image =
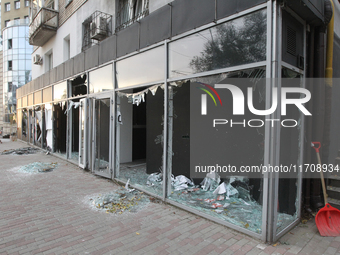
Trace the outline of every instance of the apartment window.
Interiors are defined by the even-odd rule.
[[[15,25],[19,25],[20,23],[20,17],[16,18],[14,18],[14,23]]]
[[[45,56],[45,71],[48,71],[52,69],[53,67],[53,52],[49,52],[51,53],[47,53]]]
[[[15,6],[15,9],[20,9],[20,1],[16,1],[14,2]]]
[[[5,10],[6,12],[10,11],[10,3],[5,3]]]
[[[28,24],[29,24],[29,16],[24,16],[25,23]]]
[[[64,42],[64,61],[68,60],[69,58],[70,60],[70,36],[66,36],[68,37],[65,37]]]
[[[116,22],[117,26],[116,27],[116,32],[128,26],[146,16],[149,14],[149,0],[137,0],[133,1],[129,0],[119,0],[118,7],[118,9],[116,17],[117,21]]]
[[[12,60],[8,61],[8,71],[11,71],[12,69],[12,61],[10,61]]]
[[[9,39],[8,42],[8,49],[12,49],[12,39]]]
[[[29,0],[25,0],[25,7],[29,7]]]
[[[11,21],[9,20],[5,20],[5,25],[4,23],[5,27],[7,27],[9,22]]]

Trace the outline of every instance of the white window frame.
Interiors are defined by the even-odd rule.
[[[5,3],[5,12],[9,12],[10,10],[10,3]]]
[[[14,6],[16,10],[19,9],[20,9],[20,0],[14,2]],[[17,7],[17,5],[18,5],[18,6]]]

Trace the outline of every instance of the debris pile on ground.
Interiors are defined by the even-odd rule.
[[[35,162],[21,167],[18,171],[24,173],[37,173],[50,172],[54,170],[57,166],[58,163],[49,163]]]
[[[38,152],[40,150],[37,148],[30,147],[26,147],[24,148],[15,149],[9,150],[5,150],[0,154],[3,155],[10,155],[8,154],[17,155],[23,155],[34,154]]]
[[[91,205],[98,209],[104,210],[108,213],[122,214],[124,212],[136,212],[140,210],[146,206],[150,201],[149,197],[142,192],[134,190],[129,192],[129,191],[123,188],[122,188],[110,193],[97,196],[88,200],[92,201]]]

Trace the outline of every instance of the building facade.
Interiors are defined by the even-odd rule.
[[[320,51],[328,22],[327,18],[334,11],[337,23],[339,3],[332,10],[330,1],[273,1],[256,0],[240,1],[136,0],[103,1],[87,0],[59,1],[31,1],[29,41],[35,46],[32,58],[32,70],[33,80],[17,90],[18,138],[41,147],[101,176],[123,182],[129,181],[132,186],[192,212],[266,241],[275,241],[298,223],[307,196],[311,207],[321,202],[319,182],[305,184],[301,171],[287,177],[275,172],[257,176],[236,174],[230,175],[203,170],[198,175],[195,167],[211,166],[212,161],[226,167],[277,166],[301,165],[314,162],[310,145],[311,141],[323,141],[323,161],[330,164],[340,146],[338,133],[330,142],[326,130],[321,130],[312,123],[320,121],[319,107],[335,107],[326,102],[321,91],[329,93],[329,86],[309,84],[307,77],[324,77],[325,64],[312,65],[318,57],[325,60],[325,52]],[[266,115],[257,113],[277,106],[283,88],[312,93],[314,101],[300,108],[278,106],[278,110]],[[253,98],[247,111],[243,106],[234,104],[232,99],[222,92],[230,78],[240,88],[228,87],[244,95],[252,92]],[[339,116],[326,117],[323,113],[323,121],[330,127],[328,133],[335,132],[339,126]],[[222,110],[222,106],[237,112],[233,114]],[[336,31],[334,46],[340,40]],[[245,119],[234,117],[243,114]],[[329,94],[336,97],[338,91]]]
[[[29,18],[28,14],[29,8],[29,0],[17,0],[15,1],[1,1],[1,17],[2,39],[2,59],[1,63],[3,72],[2,71],[1,82],[2,87],[1,92],[1,110],[2,108],[0,123],[3,135],[16,133],[16,89],[22,86],[31,80],[31,55],[33,48],[28,42],[28,30]]]

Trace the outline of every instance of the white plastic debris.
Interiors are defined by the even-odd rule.
[[[227,188],[225,183],[224,182],[221,184],[215,189],[213,193],[214,195],[221,194],[225,194],[227,192]]]
[[[126,181],[125,189],[129,192],[131,192],[135,190],[136,189],[129,189],[128,185],[129,187],[129,183],[130,179],[128,179],[127,183]]]
[[[162,181],[162,173],[153,173],[149,175],[147,179],[147,183],[146,181],[147,186],[154,186],[156,184],[160,184]]]
[[[176,176],[172,183],[172,187],[173,186],[175,191],[179,190],[186,189],[190,186],[187,185],[193,186],[195,186],[194,185],[193,181],[183,175],[178,175],[180,176]]]

